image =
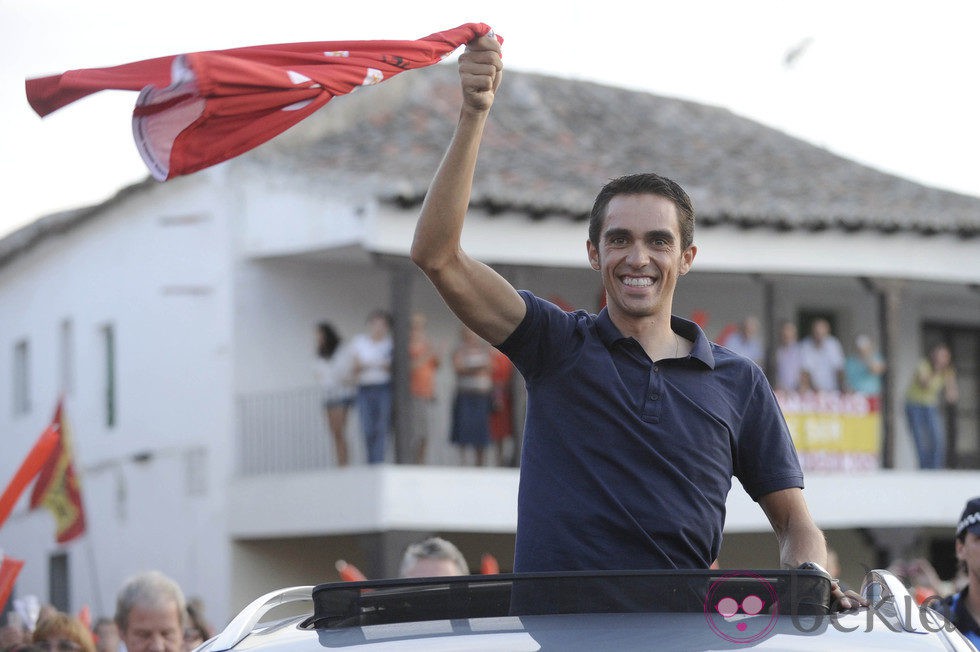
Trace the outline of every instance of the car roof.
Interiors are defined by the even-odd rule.
[[[921,613],[897,578],[885,571],[873,571],[863,590],[873,607],[838,614],[832,603],[829,578],[818,571],[657,571],[653,572],[547,573],[333,583],[275,591],[251,603],[219,636],[205,644],[199,652],[318,652],[322,649],[393,650],[564,650],[730,649],[747,645],[764,650],[883,649],[893,650],[972,649],[958,633],[942,629],[945,622],[928,610]],[[297,600],[313,601],[312,614],[266,623],[257,622],[270,607]]]
[[[817,625],[811,620],[795,625],[790,620],[782,620],[760,638],[748,638],[743,642],[731,636],[725,638],[706,624],[704,617],[696,614],[570,614],[423,621],[325,629],[303,628],[303,617],[290,619],[252,633],[234,648],[240,652],[318,652],[335,649],[349,649],[367,652],[374,650],[457,650],[461,652],[473,650],[556,650],[573,652],[612,649],[625,651],[658,649],[729,650],[745,647],[761,650],[950,650],[937,635],[919,635],[890,629],[880,623],[869,629],[866,609],[842,616],[834,624],[827,618]],[[760,630],[766,618],[751,615],[747,620],[750,632]]]

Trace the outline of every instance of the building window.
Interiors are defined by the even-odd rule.
[[[109,324],[102,327],[101,332],[104,366],[104,403],[105,425],[110,428],[116,426],[117,416],[116,356],[116,339],[114,326]]]
[[[59,376],[61,393],[65,395],[70,394],[74,391],[75,360],[74,343],[74,335],[73,326],[71,320],[65,319],[61,324],[59,336]]]
[[[28,340],[24,339],[17,342],[14,346],[12,371],[13,375],[12,381],[13,393],[13,415],[23,415],[29,413],[31,407],[30,384],[30,353]]]
[[[49,603],[59,611],[66,613],[70,613],[69,560],[67,552],[59,552],[49,555]]]

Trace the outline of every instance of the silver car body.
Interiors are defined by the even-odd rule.
[[[219,635],[199,648],[199,652],[318,652],[336,649],[367,651],[413,650],[506,651],[559,650],[731,650],[748,648],[762,650],[914,650],[973,651],[977,650],[936,612],[915,604],[905,587],[887,571],[872,571],[861,589],[870,606],[838,614],[832,610],[796,613],[796,609],[772,609],[754,613],[739,613],[709,608],[645,612],[591,612],[579,605],[575,613],[490,614],[482,607],[476,617],[465,617],[468,588],[484,589],[517,576],[486,576],[457,580],[433,579],[416,582],[367,582],[298,587],[273,592],[252,602]],[[260,623],[261,618],[273,608],[290,603],[314,601],[314,592],[344,592],[354,598],[336,612],[355,613],[354,621],[324,616],[322,602],[306,615]],[[424,619],[412,619],[412,599],[419,595],[427,605],[428,596],[441,591],[453,592],[452,617],[431,617],[434,612],[423,607]],[[398,600],[396,621],[372,624],[392,596]],[[718,576],[705,571],[705,583]]]

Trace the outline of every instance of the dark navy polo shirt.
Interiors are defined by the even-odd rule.
[[[707,568],[720,552],[726,500],[734,475],[754,500],[776,490],[803,486],[803,476],[791,437],[767,379],[756,364],[708,341],[697,324],[672,316],[671,329],[694,343],[690,356],[653,363],[635,339],[622,336],[604,308],[597,317],[584,311],[568,312],[523,290],[527,313],[518,328],[499,346],[525,378],[528,394],[519,488],[515,572],[567,570]]]

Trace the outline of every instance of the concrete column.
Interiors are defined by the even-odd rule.
[[[390,287],[390,298],[389,303],[392,316],[393,354],[392,372],[393,392],[393,425],[396,463],[411,463],[409,446],[411,422],[410,379],[410,360],[408,348],[412,309],[411,291],[417,268],[406,259],[392,257],[384,259],[389,271]]]
[[[897,353],[901,345],[900,320],[900,305],[905,289],[905,282],[900,280],[883,280],[879,279],[872,282],[877,298],[881,337],[881,351],[886,367],[882,380],[881,413],[883,435],[882,442],[882,468],[891,469],[895,467],[895,445],[897,412],[900,408],[897,398],[898,381],[895,376],[897,365]]]
[[[754,278],[761,284],[763,301],[762,315],[760,321],[766,331],[764,353],[764,362],[766,375],[771,381],[775,378],[776,360],[776,351],[779,346],[780,326],[775,314],[775,285],[773,279],[766,275],[759,275]]]

